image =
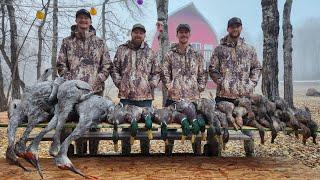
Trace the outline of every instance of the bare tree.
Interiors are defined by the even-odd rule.
[[[44,39],[42,34],[43,28],[46,22],[48,12],[50,1],[51,0],[48,0],[47,4],[45,5],[43,4],[44,7],[44,18],[38,28],[38,48],[37,61],[38,59],[37,64],[37,79],[39,79],[41,74],[42,57],[42,51],[43,41]],[[43,3],[43,0],[42,2]]]
[[[2,70],[2,60],[0,57],[0,112],[7,110],[7,101],[4,90],[4,78]],[[1,4],[1,10],[2,14],[1,19],[1,23],[2,29],[1,27],[2,35],[1,39],[2,39],[0,46],[1,50],[2,53],[6,51],[4,51],[5,41],[5,34],[3,34],[4,30],[5,22],[4,23],[5,17],[5,5],[3,4]],[[7,60],[10,58],[6,56],[5,58],[9,58]]]
[[[283,46],[283,50],[284,70],[284,97],[287,102],[288,102],[289,106],[293,107],[294,106],[293,101],[293,96],[292,67],[292,36],[293,38],[292,31],[292,27],[290,19],[291,13],[292,4],[293,0],[286,0],[285,5],[284,3],[283,18],[283,23],[282,27],[283,31],[283,39],[284,37]]]
[[[156,0],[157,7],[158,25],[161,29],[161,31],[158,38],[159,40],[159,48],[158,57],[162,64],[165,54],[169,51],[169,47],[168,28],[168,6],[169,0]],[[163,83],[162,87],[163,99],[162,105],[164,106],[167,99],[167,91]]]
[[[108,0],[104,0],[103,4],[102,5],[102,36],[105,41],[106,39],[106,4],[110,1]]]
[[[308,18],[304,23],[300,24],[296,27],[295,26],[294,35],[297,35],[293,39],[293,48],[295,53],[293,55],[294,60],[293,61],[293,68],[294,66],[293,73],[294,79],[301,80],[319,80],[320,78],[320,39],[319,28],[320,30],[320,18]]]
[[[2,70],[2,60],[0,57],[0,112],[5,111],[7,108],[7,102],[4,90],[4,78]],[[2,12],[1,21],[1,25],[3,28],[4,24],[4,15]],[[4,5],[5,4],[1,4],[1,12],[5,11],[4,10]],[[2,36],[2,40],[0,46],[1,47],[2,47],[4,42],[3,38]],[[2,1],[0,2],[2,3]]]
[[[20,91],[21,81],[19,76],[18,59],[18,38],[16,20],[15,13],[15,9],[13,6],[13,0],[4,0],[6,1],[2,1],[1,7],[2,17],[2,25],[1,29],[2,35],[2,42],[0,47],[3,57],[10,69],[11,73],[11,79],[12,98],[16,98],[19,99],[20,97]],[[10,28],[10,58],[9,56],[5,49],[6,35],[4,23],[5,15],[6,11],[5,10],[5,5],[6,5],[8,13]],[[10,91],[10,88],[7,90]]]
[[[24,61],[31,57],[35,57],[35,55],[30,55],[29,51],[23,47],[26,42],[31,29],[34,24],[36,19],[34,18],[31,24],[24,18],[16,15],[16,6],[18,13],[29,13],[23,11],[19,6],[13,5],[13,0],[2,0],[0,4],[1,4],[1,12],[2,16],[0,30],[1,28],[1,42],[0,49],[4,60],[8,66],[11,74],[11,81],[7,89],[7,93],[6,97],[8,101],[12,98],[20,98],[20,88],[24,89],[25,83],[20,79],[19,70],[19,62]],[[17,29],[17,21],[21,26],[21,24],[30,26],[25,36],[21,35],[22,28]],[[21,44],[18,43],[18,38],[20,37],[24,38]],[[10,42],[10,46],[6,46],[6,42]],[[9,25],[11,31],[7,31]],[[5,14],[8,12],[8,15]]]
[[[1,61],[2,61],[0,57],[0,112],[8,110],[7,109],[7,100],[4,92],[4,88],[2,68]]]
[[[57,73],[56,62],[57,56],[57,52],[58,34],[58,0],[53,0],[53,13],[52,17],[53,21],[53,26],[52,32],[53,30],[52,43],[52,52],[51,65],[54,70],[52,76],[53,80],[56,77]]]
[[[110,46],[114,47],[118,47],[117,46],[124,41],[120,38],[123,38],[123,34],[127,34],[128,33],[130,29],[127,28],[127,22],[122,20],[121,19],[121,14],[117,14],[116,10],[113,8],[116,3],[119,7],[123,7],[128,13],[129,11],[130,17],[134,20],[138,20],[143,14],[143,12],[140,7],[136,4],[135,0],[122,0],[116,1],[118,2],[108,0],[104,0],[102,4],[102,9],[101,13],[102,17],[101,19],[102,27],[102,38],[110,43],[114,43]]]
[[[262,19],[263,41],[263,59],[262,82],[262,93],[266,96],[271,100],[274,100],[274,98],[279,96],[278,79],[278,47],[279,25],[279,14],[277,5],[278,1],[276,0],[261,0],[262,10]]]

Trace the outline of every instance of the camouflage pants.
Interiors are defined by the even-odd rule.
[[[152,100],[148,100],[138,101],[127,99],[120,99],[120,102],[124,105],[133,105],[141,107],[151,107],[152,103]],[[142,154],[147,155],[149,154],[150,145],[150,141],[147,139],[142,139],[141,141],[140,139],[140,144],[141,152]],[[129,141],[126,142],[124,141],[121,142],[130,146]],[[130,154],[130,151],[129,152]]]
[[[142,107],[151,107],[152,103],[152,100],[146,100],[138,101],[127,99],[120,99],[120,102],[124,105],[132,105]]]
[[[215,102],[218,103],[222,101],[226,101],[230,102],[234,104],[235,100],[236,99],[233,99],[222,97],[217,96],[215,99]]]
[[[167,107],[171,105],[172,104],[176,103],[177,102],[169,99],[167,99],[165,103],[165,107]]]

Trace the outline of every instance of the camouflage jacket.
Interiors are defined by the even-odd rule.
[[[227,35],[226,37],[222,38],[219,46],[215,48],[211,58],[211,63],[209,67],[210,76],[217,85],[217,96],[234,99],[252,94],[255,87],[260,77],[262,68],[260,63],[257,58],[257,55],[253,47],[245,43],[243,38],[239,38],[238,42],[234,43]]]
[[[114,65],[112,72],[112,78],[114,83],[119,90],[118,97],[122,99],[128,99],[140,101],[143,100],[152,100],[154,97],[154,88],[158,85],[159,79],[159,64],[156,55],[150,47],[144,41],[139,49],[135,49],[131,41],[127,41],[126,43],[119,46],[116,53],[113,61]]]
[[[191,45],[188,46],[185,53],[181,53],[178,48],[178,44],[173,44],[171,48],[165,57],[162,66],[162,80],[164,84],[168,90],[168,99],[178,101],[182,99],[191,100],[195,100],[200,98],[200,92],[204,91],[206,84],[207,79],[207,75],[205,67],[205,62],[203,56],[199,53],[194,50]]]
[[[80,33],[76,33],[76,27],[74,24],[71,28],[71,36],[63,39],[59,54],[58,55],[57,64],[58,74],[64,77],[69,80],[74,79],[81,80],[86,82],[90,84],[97,93],[103,92],[104,88],[104,82],[108,77],[112,67],[112,63],[109,54],[108,49],[104,41],[96,36],[95,35],[95,31],[92,25],[89,31],[85,32],[84,37],[81,37]]]

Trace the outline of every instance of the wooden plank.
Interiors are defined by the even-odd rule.
[[[0,112],[0,128],[7,128],[8,126],[8,117],[7,112]],[[113,126],[112,124],[102,123],[98,125],[97,124],[96,128],[113,128]],[[180,129],[182,125],[175,123],[168,125],[168,129]],[[247,126],[243,126],[242,129],[244,131],[258,131],[258,129],[254,127]],[[70,123],[66,123],[64,127],[67,128],[74,128],[76,125],[77,124],[72,122]],[[36,128],[43,128],[47,126],[47,123],[36,124]],[[118,128],[130,128],[130,124],[122,124],[118,126],[120,127]],[[145,127],[144,123],[138,123],[139,130],[140,129],[145,129]],[[153,123],[153,130],[156,130],[160,128],[160,125]],[[294,130],[290,128],[286,128],[286,131],[291,132],[289,131],[293,131]],[[23,124],[18,127],[26,127],[27,125],[28,124]],[[265,131],[272,131],[268,128],[264,128]],[[229,127],[228,129],[233,131],[233,127]],[[317,133],[320,133],[320,127],[317,131]],[[206,125],[206,129],[207,128],[210,126]]]
[[[105,123],[101,123],[94,127],[97,128],[113,128],[113,125],[111,124]],[[168,129],[180,129],[182,125],[175,123],[168,125]],[[66,128],[74,128],[76,127],[76,123],[67,123],[63,126]],[[257,128],[248,126],[243,126],[242,129],[245,130],[257,130]],[[120,128],[130,128],[130,124],[126,123],[125,124],[121,124],[117,127]],[[36,125],[36,128],[43,128],[47,126],[47,123],[41,123]],[[140,129],[144,129],[145,127],[144,123],[138,123],[139,130]],[[153,123],[153,129],[159,129],[160,127],[160,125]],[[0,123],[0,127],[6,127],[9,125],[6,123]],[[27,127],[27,124],[23,124],[18,127]],[[230,130],[231,130],[235,129],[232,127],[227,128]],[[270,129],[266,128],[265,129],[266,131],[270,131]],[[291,128],[287,128],[288,131],[292,130]],[[207,126],[206,124],[206,128],[209,128],[208,124]]]
[[[94,127],[97,128],[113,128],[113,126],[112,124],[102,123]],[[258,129],[254,127],[247,126],[243,126],[242,129],[242,131],[258,131]],[[182,125],[174,123],[168,125],[168,129],[180,129]],[[72,123],[66,123],[64,127],[67,128],[74,128],[76,127],[76,123]],[[126,129],[130,128],[130,124],[122,124],[117,127],[120,128]],[[138,123],[138,126],[140,130],[146,130],[145,125],[144,123]],[[47,124],[43,123],[36,125],[36,128],[43,128],[47,126]],[[156,130],[160,128],[160,125],[153,123],[153,130]],[[6,123],[0,123],[0,128],[2,127],[7,128],[8,124]],[[292,132],[294,130],[291,128],[286,128],[287,133],[288,132]],[[26,127],[27,125],[28,124],[23,124],[18,127]],[[265,131],[270,131],[272,130],[268,128],[264,128]],[[234,130],[234,128],[233,127],[229,127],[228,130]],[[318,128],[317,133],[320,133],[320,129],[319,130]],[[206,126],[207,130],[209,127],[207,124]]]
[[[112,140],[112,133],[110,132],[86,132],[81,138],[86,139],[95,138],[93,139],[106,140]],[[230,136],[229,140],[251,140],[250,136],[245,135],[240,132],[234,132],[230,131]],[[173,140],[180,140],[181,138],[182,132],[175,131],[177,132],[168,131],[168,139]],[[123,140],[129,137],[130,137],[130,132],[124,131],[120,131],[119,134],[119,140]],[[137,133],[136,140],[144,139],[148,138],[147,132],[143,132],[140,131]],[[48,133],[44,136],[44,137],[42,141],[51,141],[54,133],[53,131]],[[153,135],[153,140],[162,140],[161,133],[162,132],[154,132]],[[28,139],[29,141],[35,138],[37,134],[31,134]],[[200,134],[195,138],[200,139],[201,139],[201,135]],[[191,141],[191,135],[186,138]]]

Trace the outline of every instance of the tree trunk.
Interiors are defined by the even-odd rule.
[[[5,96],[4,90],[3,77],[2,71],[1,58],[0,59],[0,112],[8,110],[7,109],[7,100]]]
[[[50,2],[50,0],[48,0],[48,1],[45,7],[44,6],[45,13],[44,18],[38,28],[38,46],[37,63],[37,79],[39,79],[41,75],[42,58],[42,46],[44,38],[43,39],[42,32],[43,28],[45,24],[48,10]]]
[[[107,4],[109,0],[105,0],[102,5],[102,36],[105,41],[106,39],[106,16],[105,18],[106,14],[106,9],[105,11],[106,7],[106,3]]]
[[[18,63],[18,41],[17,36],[18,38],[17,32],[17,28],[15,16],[15,9],[14,9],[12,0],[8,0],[6,1],[8,13],[10,26],[10,43],[11,55],[11,64],[10,68],[12,75],[11,73],[12,79],[12,83],[11,81],[12,87],[11,86],[12,91],[12,98],[16,99],[20,99],[20,81]]]
[[[6,37],[5,26],[5,5],[3,4],[1,4],[1,16],[2,14],[1,21],[1,31],[2,35],[1,39],[2,39],[0,46],[1,52],[4,59],[9,66],[10,62],[10,59],[5,50]],[[1,64],[2,59],[0,59],[0,112],[5,111],[7,107],[7,101],[4,90],[3,78],[2,69],[2,62]],[[1,3],[4,3],[4,1],[1,1]]]
[[[157,10],[158,22],[162,23],[163,27],[163,31],[159,34],[159,48],[158,57],[161,63],[162,64],[164,57],[169,50],[169,46],[168,29],[168,6],[169,0],[156,0],[157,8]],[[163,102],[162,101],[163,106],[164,106],[167,99],[167,90],[164,85],[165,84],[162,84]]]
[[[292,67],[292,36],[293,38],[292,31],[292,27],[290,19],[291,13],[292,4],[293,0],[286,0],[285,5],[284,3],[283,18],[283,26],[282,24],[283,32],[283,36],[284,40],[283,45],[283,50],[284,70],[284,97],[290,107],[294,107],[293,100],[293,96]]]
[[[52,79],[56,79],[55,78],[57,75],[57,69],[56,65],[57,55],[57,51],[58,33],[58,0],[53,0],[53,13],[52,17],[53,21],[53,28],[52,45],[52,50],[51,67],[53,68]]]
[[[278,0],[261,0],[262,10],[262,27],[264,39],[263,42],[263,59],[262,82],[262,91],[263,95],[267,96],[269,100],[274,100],[274,98],[279,96],[278,79],[278,46],[279,24],[279,14],[277,4]]]

